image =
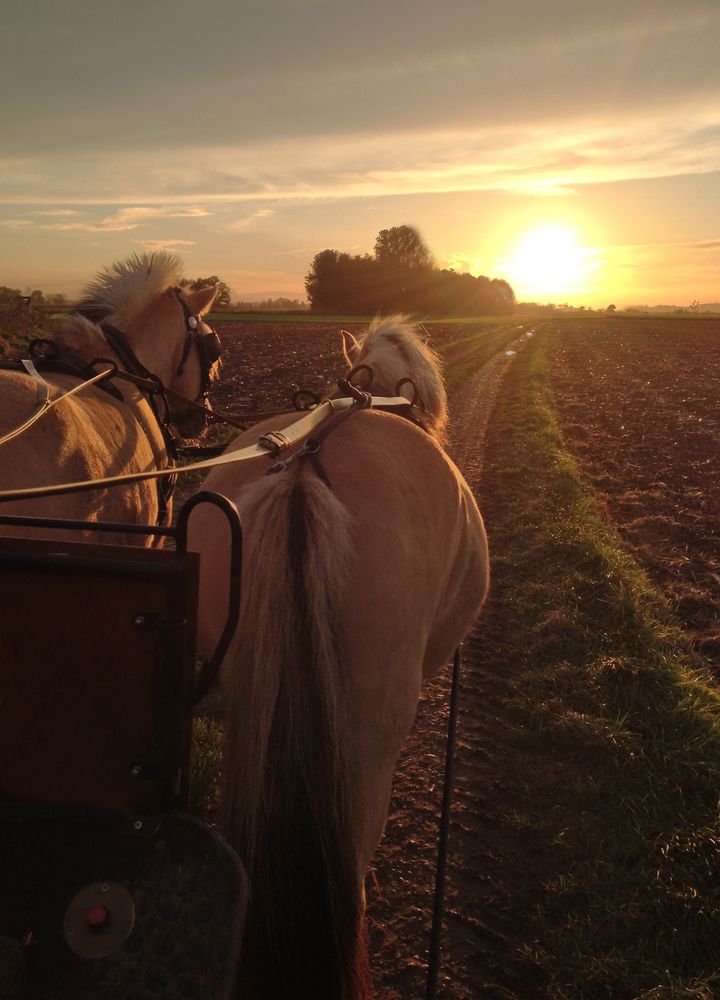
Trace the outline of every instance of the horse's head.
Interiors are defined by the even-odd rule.
[[[424,425],[435,436],[441,437],[447,421],[447,400],[440,357],[426,344],[414,325],[401,316],[374,319],[366,332],[358,337],[345,330],[341,330],[344,356],[350,370],[356,370],[361,387],[377,395],[404,396],[410,401],[419,401],[425,409]]]
[[[110,340],[109,331],[114,331],[111,345],[119,357],[121,366],[133,370],[135,374],[149,373],[160,381],[167,391],[169,420],[183,437],[197,436],[205,427],[208,388],[217,375],[221,343],[215,331],[203,318],[217,295],[214,287],[193,290],[179,287],[181,268],[178,260],[169,254],[155,253],[133,256],[106,269],[88,286],[81,312],[99,323]]]
[[[196,436],[204,430],[206,419],[205,412],[209,411],[208,392],[210,385],[217,379],[221,352],[221,342],[214,328],[203,319],[214,301],[217,289],[213,287],[192,291],[175,288],[169,293],[181,309],[184,329],[182,341],[178,344],[173,357],[173,373],[167,384],[170,420],[184,438]],[[199,409],[192,403],[201,405],[204,409]]]

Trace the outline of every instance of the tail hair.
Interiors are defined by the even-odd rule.
[[[250,486],[240,500],[246,531],[242,616],[234,646],[225,661],[226,707],[223,826],[249,869],[252,894],[244,959],[248,976],[252,981],[254,956],[262,959],[264,996],[364,997],[366,993],[353,981],[362,903],[353,838],[352,806],[345,785],[342,730],[342,672],[339,655],[337,610],[346,588],[352,541],[351,516],[330,489],[314,473],[301,469],[261,478]],[[276,977],[272,989],[267,976]]]

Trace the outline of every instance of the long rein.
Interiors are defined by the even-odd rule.
[[[353,396],[328,399],[320,403],[282,431],[272,431],[258,438],[256,443],[233,452],[226,452],[215,457],[184,465],[63,484],[0,491],[0,503],[47,496],[53,496],[114,487],[120,485],[199,471],[260,457],[278,458],[282,452],[301,441],[333,415],[368,408],[396,410],[407,410],[411,405],[405,396],[387,397],[373,397],[361,391],[359,400]],[[306,452],[311,453],[314,447],[311,442]]]

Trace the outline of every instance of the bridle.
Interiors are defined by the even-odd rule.
[[[171,422],[169,396],[185,400],[185,405],[198,408],[209,415],[208,396],[212,369],[221,356],[221,341],[215,329],[207,323],[210,333],[202,333],[203,321],[199,315],[193,314],[180,289],[176,287],[168,290],[181,307],[185,318],[185,334],[180,362],[176,371],[176,376],[181,376],[193,346],[197,349],[200,372],[200,389],[195,399],[188,399],[163,384],[158,376],[148,371],[136,354],[124,333],[106,320],[94,315],[92,308],[79,309],[79,313],[97,324],[102,331],[108,344],[118,358],[123,372],[112,362],[115,372],[110,376],[131,381],[145,394],[162,434],[168,454],[174,465],[178,456],[178,444],[171,430]],[[172,476],[165,480],[159,480],[158,485],[160,500],[160,518],[164,516],[175,485],[176,477]],[[157,395],[162,399],[163,412],[158,408]],[[107,359],[95,359],[93,365]]]
[[[198,315],[193,314],[183,296],[181,288],[174,288],[170,291],[183,310],[185,318],[186,330],[181,359],[175,374],[179,376],[183,374],[184,368],[194,343],[197,350],[201,373],[201,387],[195,402],[202,403],[207,399],[211,378],[211,371],[221,355],[221,344],[220,339],[215,329]],[[201,325],[208,326],[210,333],[201,333]]]

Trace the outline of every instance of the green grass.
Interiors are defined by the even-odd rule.
[[[481,331],[466,339],[461,339],[439,346],[438,353],[444,361],[444,375],[448,393],[452,394],[468,376],[485,364],[495,355],[504,349],[521,334],[514,323],[510,326],[505,325],[490,331]],[[462,347],[462,357],[453,361],[453,352]]]
[[[662,601],[599,513],[592,492],[563,446],[545,377],[547,336],[540,333],[518,358],[508,378],[493,421],[482,503],[488,513],[494,572],[493,590],[501,632],[506,638],[505,658],[516,665],[511,703],[519,741],[536,756],[538,792],[533,823],[555,866],[525,955],[546,970],[550,995],[558,1000],[708,997],[720,990],[720,696]]]
[[[216,815],[219,799],[222,756],[222,723],[208,714],[197,715],[193,721],[191,755],[192,765],[190,780],[189,800],[190,812],[212,821]]]

